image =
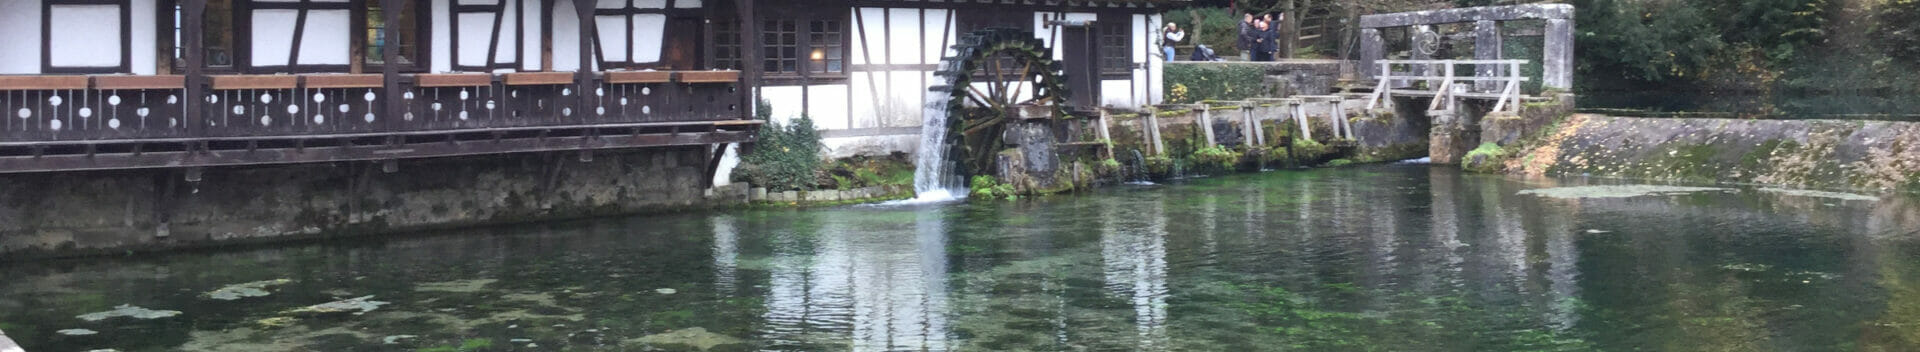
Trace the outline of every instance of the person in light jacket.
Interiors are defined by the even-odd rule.
[[[1164,57],[1166,61],[1177,61],[1175,45],[1184,39],[1186,34],[1173,22],[1167,22],[1163,32],[1163,47]]]

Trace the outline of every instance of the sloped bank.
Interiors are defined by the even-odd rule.
[[[1505,148],[1486,144],[1467,157],[1467,168],[1527,175],[1601,175],[1648,179],[1777,185],[1800,188],[1849,190],[1876,193],[1920,191],[1920,123],[1873,121],[1691,119],[1664,119],[1617,117],[1575,113],[1528,140]]]

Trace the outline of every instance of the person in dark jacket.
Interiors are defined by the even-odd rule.
[[[1254,28],[1251,34],[1253,44],[1250,49],[1252,51],[1251,58],[1252,61],[1261,62],[1272,61],[1274,48],[1269,24],[1263,19],[1255,19]]]
[[[1246,13],[1239,25],[1239,31],[1236,46],[1240,51],[1241,60],[1246,61],[1251,60],[1251,54],[1254,50],[1253,34],[1253,30],[1255,18],[1252,13]]]

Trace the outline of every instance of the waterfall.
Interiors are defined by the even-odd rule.
[[[915,202],[922,202],[954,200],[964,198],[967,193],[960,175],[955,171],[954,162],[948,155],[947,139],[949,126],[947,106],[951,99],[950,93],[943,89],[931,89],[927,92],[923,113],[922,139],[916,157],[916,166],[914,183],[916,195]]]

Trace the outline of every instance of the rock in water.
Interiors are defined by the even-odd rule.
[[[19,345],[5,335],[4,331],[0,331],[0,352],[25,352]]]
[[[370,300],[375,296],[365,296],[355,298],[314,305],[290,310],[285,313],[296,315],[321,315],[339,313],[350,313],[359,314],[372,311],[383,305],[389,304],[389,302],[375,301]]]
[[[203,294],[203,296],[211,299],[231,301],[243,298],[267,296],[271,293],[265,290],[271,287],[290,283],[292,280],[284,279],[276,279],[231,285],[212,291]]]
[[[704,351],[709,350],[717,346],[743,343],[743,340],[733,337],[710,332],[701,327],[694,327],[685,329],[627,340],[621,344],[626,345],[662,346],[677,345],[692,347]]]
[[[80,315],[76,318],[91,322],[104,320],[119,317],[129,317],[143,320],[164,318],[176,316],[183,313],[179,311],[165,310],[155,310],[124,304],[117,307],[113,310]]]
[[[661,288],[656,290],[656,292],[663,295],[669,295],[676,294],[677,290],[670,288]]]
[[[58,334],[69,336],[81,336],[94,335],[98,333],[97,331],[86,329],[66,329],[57,331]]]

